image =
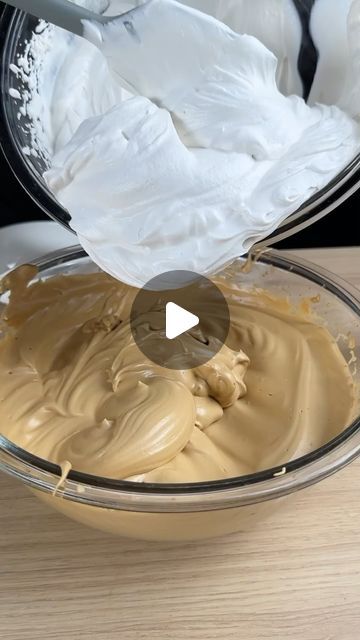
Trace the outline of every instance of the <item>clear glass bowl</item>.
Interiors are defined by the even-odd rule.
[[[26,156],[21,150],[25,147],[30,146],[29,133],[26,127],[26,116],[18,117],[18,109],[14,100],[10,97],[9,90],[21,90],[20,81],[9,69],[9,65],[16,62],[18,55],[24,51],[26,41],[30,40],[39,21],[21,12],[7,6],[0,20],[0,54],[1,66],[0,89],[0,144],[6,158],[15,175],[23,187],[44,212],[69,228],[70,215],[54,198],[43,181],[42,174],[45,168],[45,161],[42,157]],[[360,187],[360,153],[337,177],[310,199],[297,211],[286,219],[274,233],[266,240],[266,244],[280,240],[308,226],[328,213],[354,193]]]
[[[62,472],[58,466],[35,456],[20,448],[0,435],[0,469],[24,482],[43,500],[54,508],[79,521],[99,529],[130,537],[157,540],[185,540],[211,537],[251,528],[260,520],[262,527],[266,526],[266,515],[277,507],[287,495],[289,500],[292,494],[319,481],[342,468],[360,454],[360,422],[359,407],[355,407],[353,424],[339,426],[339,435],[324,446],[286,464],[286,473],[278,475],[279,467],[250,475],[211,482],[173,485],[128,482],[93,476],[72,470],[54,496]],[[269,249],[259,257],[245,281],[250,290],[256,285],[276,294],[287,295],[295,303],[304,297],[320,296],[320,301],[316,306],[316,312],[334,336],[351,333],[355,341],[355,355],[360,359],[360,292],[334,275],[301,259]],[[41,278],[62,274],[91,272],[98,269],[80,247],[70,247],[35,261]],[[244,259],[238,259],[229,270],[230,276],[244,288],[244,273],[240,270]],[[339,346],[348,361],[350,352],[346,341],[339,340]],[[355,384],[360,384],[360,366],[354,373]],[[0,303],[7,304],[4,295]]]

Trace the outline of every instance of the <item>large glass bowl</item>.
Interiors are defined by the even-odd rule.
[[[284,474],[277,467],[250,475],[211,482],[174,485],[139,483],[92,476],[72,470],[64,482],[53,496],[62,472],[58,466],[35,456],[20,448],[0,435],[0,469],[24,482],[43,500],[56,509],[81,522],[119,535],[152,540],[189,540],[216,536],[250,528],[260,521],[262,527],[266,527],[266,515],[282,503],[287,495],[290,508],[291,496],[299,490],[314,484],[336,472],[360,454],[360,422],[359,407],[355,406],[352,424],[339,425],[339,435],[319,449],[312,451],[300,458],[286,462]],[[278,295],[286,295],[295,303],[304,298],[319,297],[315,312],[332,334],[339,337],[339,347],[347,360],[353,359],[346,336],[351,335],[356,346],[352,355],[360,359],[360,292],[330,273],[301,259],[269,249],[260,257],[246,277],[241,269],[243,259],[236,261],[228,271],[230,278],[251,290],[255,285]],[[57,275],[90,272],[98,269],[80,247],[70,247],[35,261],[41,278]],[[360,382],[360,367],[354,368],[354,380],[357,386]],[[6,296],[0,297],[0,304],[6,304]]]
[[[0,144],[6,158],[15,175],[23,187],[44,212],[69,228],[70,215],[54,198],[45,184],[42,175],[47,163],[41,157],[25,156],[21,149],[31,146],[27,124],[27,115],[18,118],[19,109],[9,93],[10,89],[23,91],[19,80],[10,70],[10,63],[16,63],[18,56],[23,53],[26,43],[31,37],[38,24],[37,20],[19,11],[7,7],[0,19],[0,60],[1,66],[0,89]],[[348,166],[344,169],[323,189],[302,205],[300,209],[286,219],[272,235],[267,239],[266,244],[280,240],[306,227],[321,218],[336,207],[357,190],[360,184],[360,152]]]

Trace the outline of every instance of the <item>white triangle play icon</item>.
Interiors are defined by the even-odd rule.
[[[166,337],[171,340],[191,329],[199,324],[199,318],[195,315],[176,304],[172,302],[166,303]]]

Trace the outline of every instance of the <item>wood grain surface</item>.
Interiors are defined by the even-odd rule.
[[[0,475],[0,640],[153,640],[233,640],[360,640],[360,459],[336,475],[307,490],[298,493],[285,511],[273,516],[271,537],[259,528],[250,535],[238,534],[212,541],[179,545],[147,543],[119,539],[83,527],[53,512],[38,501],[19,483],[4,475]],[[360,286],[360,248],[341,250],[311,250],[298,252]]]

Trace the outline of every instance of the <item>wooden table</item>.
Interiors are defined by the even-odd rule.
[[[340,473],[296,495],[296,507],[273,518],[273,534],[271,540],[259,529],[249,536],[237,535],[212,541],[179,545],[148,543],[117,539],[81,526],[53,512],[38,501],[20,484],[4,475],[0,476],[0,639],[5,640],[92,640],[213,640],[359,640],[360,634],[360,459]],[[310,259],[340,274],[360,287],[360,249],[300,251]]]

